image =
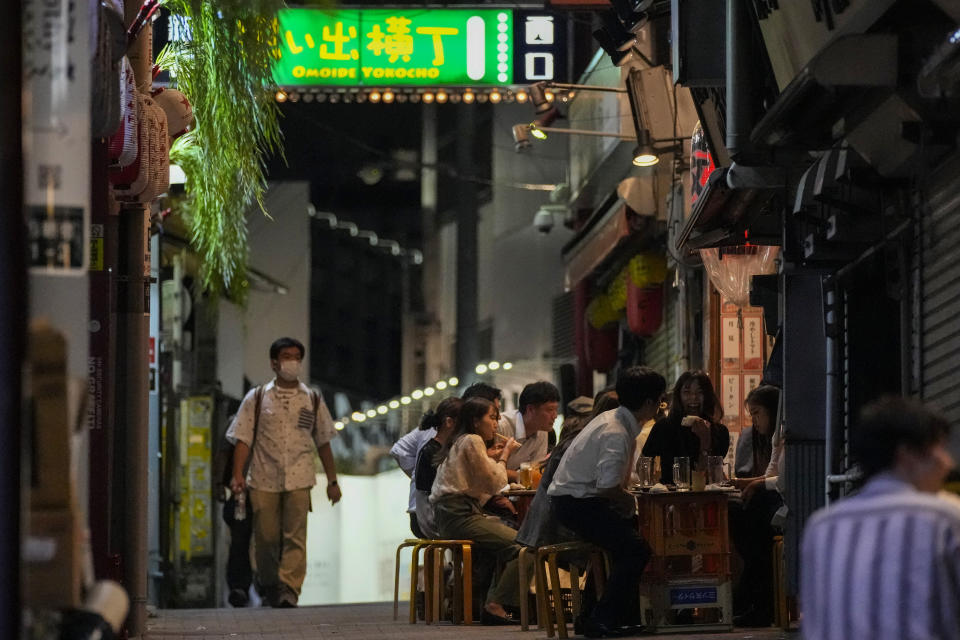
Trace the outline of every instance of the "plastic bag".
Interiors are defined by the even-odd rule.
[[[740,307],[749,306],[750,277],[754,275],[769,274],[774,272],[776,267],[775,261],[779,254],[779,246],[746,245],[722,248],[722,257],[720,248],[701,249],[700,253],[704,267],[711,282],[724,299]]]

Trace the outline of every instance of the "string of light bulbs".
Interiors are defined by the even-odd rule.
[[[365,411],[354,411],[348,416],[341,416],[335,421],[334,426],[336,430],[342,430],[350,423],[362,423],[370,419],[374,419],[385,416],[390,413],[408,406],[414,402],[430,397],[441,391],[458,387],[461,381],[456,376],[438,380],[429,386],[414,389],[407,394],[393,398]],[[478,375],[483,375],[490,372],[501,370],[507,371],[513,368],[513,363],[509,362],[491,361],[477,364],[474,369]]]

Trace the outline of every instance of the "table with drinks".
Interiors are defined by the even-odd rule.
[[[636,466],[638,482],[631,491],[637,498],[639,528],[641,533],[651,546],[653,553],[641,583],[640,602],[644,623],[650,631],[720,631],[732,629],[733,616],[727,500],[737,492],[728,483],[730,471],[721,456],[708,456],[705,470],[692,471],[689,458],[679,457],[674,459],[671,485],[658,484],[654,458],[640,457]]]

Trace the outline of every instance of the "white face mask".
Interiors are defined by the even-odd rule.
[[[301,372],[301,361],[291,359],[281,360],[278,374],[284,381],[292,382],[297,380]]]

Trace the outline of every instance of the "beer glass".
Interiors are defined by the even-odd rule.
[[[654,484],[653,477],[653,457],[640,456],[637,461],[636,471],[637,471],[639,485],[644,488],[652,486]]]
[[[710,484],[720,484],[727,480],[724,473],[724,460],[722,456],[707,456],[707,482]]]
[[[674,458],[673,467],[673,482],[678,490],[689,490],[691,481],[691,470],[689,457],[683,456]]]

